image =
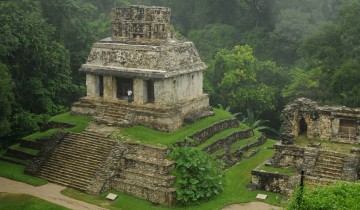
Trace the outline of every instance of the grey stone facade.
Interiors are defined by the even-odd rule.
[[[127,109],[127,114],[139,116],[140,120],[128,117],[127,124],[140,124],[164,131],[171,131],[181,127],[186,116],[198,112],[198,117],[209,108],[209,97],[203,93],[203,70],[207,67],[201,60],[193,43],[188,41],[181,41],[171,37],[170,28],[170,9],[161,7],[132,6],[128,8],[115,8],[112,13],[112,37],[104,39],[94,44],[86,62],[79,70],[86,73],[87,96],[73,105],[72,112],[76,114],[90,114],[101,118],[106,110],[99,114],[99,104],[108,105],[109,103],[121,107],[128,105],[127,96],[128,89],[133,91],[131,109]],[[119,122],[110,122],[105,116],[102,120],[107,124],[123,125],[123,118],[119,115]],[[171,116],[164,119],[157,114],[151,111],[151,109],[161,110],[161,114]],[[91,106],[83,101],[93,101]],[[173,111],[180,114],[173,116]],[[153,123],[141,123],[151,121]]]

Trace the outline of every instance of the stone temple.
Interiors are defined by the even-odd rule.
[[[112,10],[111,21],[111,37],[101,40],[94,44],[86,63],[79,69],[86,74],[87,96],[80,99],[72,108],[72,114],[91,114],[96,122],[110,125],[121,126],[142,125],[163,131],[172,131],[181,127],[186,120],[192,121],[211,114],[208,95],[203,93],[203,71],[206,67],[200,58],[197,51],[192,42],[174,39],[170,30],[170,8],[160,7],[131,6],[130,8],[117,8]],[[127,90],[133,91],[133,101],[129,104],[127,97]]]

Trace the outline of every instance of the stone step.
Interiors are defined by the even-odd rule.
[[[319,164],[317,163],[315,167],[315,169],[316,169],[324,171],[329,171],[335,173],[341,173],[343,172],[343,168],[341,167],[335,167],[327,165]]]
[[[107,155],[107,151],[101,152],[103,153],[97,152],[89,152],[81,150],[72,151],[71,148],[65,147],[60,147],[62,148],[58,148],[54,151],[53,156],[58,156],[62,158],[68,159],[72,159],[76,161],[83,160],[83,159],[88,160],[95,160],[102,161],[104,157],[108,156]]]
[[[335,180],[323,178],[316,177],[310,176],[306,176],[304,181],[305,181],[306,185],[307,184],[318,186],[326,186],[334,183],[335,181]]]
[[[87,153],[87,156],[94,155],[95,159],[97,157],[102,157],[107,154],[107,150],[110,148],[85,148],[84,149],[85,145],[83,147],[79,146],[69,145],[65,145],[61,144],[55,151],[55,152],[60,150],[65,151],[71,154],[81,155],[82,153],[85,157]]]
[[[131,124],[131,123],[125,120],[120,121],[117,119],[113,120],[115,119],[110,119],[106,117],[94,117],[93,120],[100,124],[105,124],[109,126],[130,126]]]
[[[112,141],[106,138],[102,137],[94,136],[89,135],[91,134],[80,134],[70,133],[68,137],[64,139],[65,141],[68,140],[72,140],[76,142],[82,142],[95,143],[101,145],[107,145],[112,146],[110,145],[114,144],[114,141]]]
[[[51,163],[54,166],[60,167],[59,170],[61,170],[61,167],[72,167],[77,168],[80,170],[92,171],[100,166],[101,162],[81,161],[80,163],[76,161],[70,160],[65,160],[57,157],[48,160],[48,164],[46,165],[50,166]]]
[[[330,159],[322,157],[319,157],[317,161],[318,162],[324,163],[325,164],[342,166],[344,163],[342,160],[335,159],[334,161],[334,159]]]
[[[92,170],[91,170],[84,169],[80,170],[79,167],[73,167],[69,166],[65,167],[61,167],[61,169],[57,168],[60,166],[54,165],[47,165],[49,166],[45,168],[47,169],[41,171],[42,174],[47,173],[55,175],[57,174],[60,175],[67,174],[72,177],[77,178],[83,179],[85,177],[90,178],[94,176],[96,172],[96,168]]]
[[[320,152],[320,156],[326,156],[330,157],[345,158],[346,156],[346,154],[339,153],[331,151],[327,151],[323,150],[321,151]]]
[[[106,134],[98,132],[91,130],[86,130],[84,131],[80,134],[92,137],[95,137],[107,139],[107,138],[109,135],[110,134]]]
[[[87,187],[89,184],[89,182],[86,182],[78,181],[72,177],[71,178],[71,179],[58,178],[57,176],[52,174],[44,173],[45,174],[40,174],[39,177],[47,180],[51,182],[66,186],[72,187],[80,190],[85,191]]]
[[[144,173],[143,171],[134,169],[126,169],[121,172],[120,176],[124,179],[133,180],[139,182],[143,182],[150,186],[172,187],[175,181],[176,177],[171,175],[162,175],[151,173]]]
[[[317,161],[316,164],[316,166],[331,168],[337,169],[341,169],[343,168],[343,164],[329,162],[321,161]]]
[[[69,171],[64,171],[55,170],[57,171],[47,170],[43,170],[45,171],[41,171],[40,175],[48,178],[54,180],[54,179],[61,180],[67,180],[72,181],[76,183],[85,185],[90,182],[93,176],[94,175],[90,175],[86,176],[82,174],[78,173],[79,174]]]
[[[144,199],[152,202],[153,203],[157,203],[162,204],[166,206],[171,206],[174,204],[175,200],[175,189],[173,188],[156,187],[144,185],[144,183],[140,182],[126,180],[117,178],[112,183],[112,188],[115,190],[120,191],[124,193],[132,195],[136,197]]]
[[[314,171],[311,175],[315,177],[326,178],[328,179],[341,180],[341,176],[340,176],[337,174],[330,173],[322,171],[320,172],[316,172]]]
[[[164,174],[168,174],[173,167],[175,166],[174,162],[164,159],[149,158],[136,156],[134,155],[128,154],[124,156],[127,169],[128,168],[133,169],[142,170],[147,173],[154,173],[163,175]]]
[[[94,143],[93,145],[92,143],[72,142],[67,141],[65,142],[61,142],[60,146],[68,147],[72,147],[77,148],[75,147],[82,148],[87,147],[85,148],[92,151],[96,151],[100,152],[105,149],[111,148],[111,146],[105,145],[101,145]]]
[[[126,143],[128,147],[128,154],[132,154],[132,155],[144,157],[149,158],[166,159],[170,152],[170,149],[166,148],[159,147],[148,145],[141,144],[133,142],[130,142]]]

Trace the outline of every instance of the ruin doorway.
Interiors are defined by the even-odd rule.
[[[353,138],[351,137],[355,136],[356,132],[357,123],[356,120],[348,119],[339,119],[339,137]]]
[[[306,137],[307,133],[307,124],[304,118],[305,117],[301,117],[300,121],[299,122],[299,135],[305,135]]]
[[[147,80],[147,102],[150,103],[154,103],[155,99],[154,88],[154,81],[152,80]]]
[[[128,90],[132,90],[133,92],[133,79],[129,78],[116,78],[117,94],[116,94],[118,99],[125,100],[127,100],[127,92]]]
[[[100,97],[103,97],[104,93],[104,86],[103,77],[102,75],[98,75],[97,80],[98,78],[97,84],[98,82],[98,93]]]

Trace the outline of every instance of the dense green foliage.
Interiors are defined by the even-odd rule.
[[[351,210],[360,209],[360,205],[359,201],[360,197],[360,183],[350,183],[340,182],[326,187],[316,188],[308,191],[306,190],[302,195],[298,188],[297,191],[288,204],[287,209],[291,210],[295,209],[300,210],[306,210],[310,209],[315,210]]]
[[[196,148],[190,147],[174,147],[169,157],[173,160],[176,164],[174,171],[174,175],[176,176],[175,189],[176,187],[176,197],[179,203],[185,205],[190,205],[197,204],[204,199],[208,199],[214,196],[219,194],[224,188],[224,178],[222,173],[221,164],[213,161],[209,154]]]
[[[0,4],[0,129],[0,136],[20,136],[36,131],[48,117],[68,109],[71,103],[84,93],[84,76],[77,71],[86,58],[93,43],[110,35],[109,11],[113,7],[134,4],[154,5],[171,7],[172,13],[171,20],[174,30],[195,43],[200,55],[209,67],[205,72],[204,90],[210,94],[212,107],[220,104],[227,106],[231,105],[231,112],[245,114],[247,109],[251,109],[261,119],[269,120],[268,126],[279,129],[279,113],[287,102],[297,97],[307,97],[321,103],[346,105],[352,107],[360,107],[360,88],[359,82],[360,54],[360,21],[357,17],[360,11],[360,0],[276,0],[200,0],[194,1],[170,0],[51,0],[2,0]]]

